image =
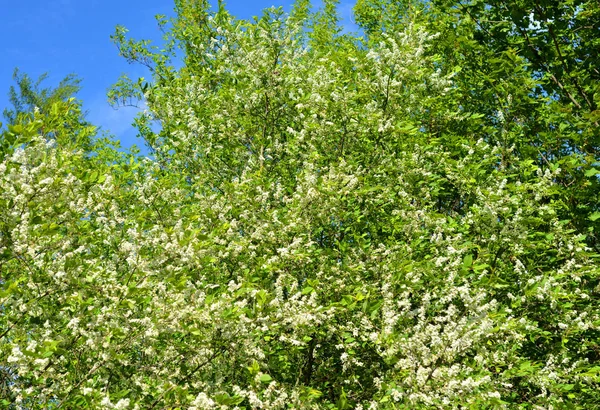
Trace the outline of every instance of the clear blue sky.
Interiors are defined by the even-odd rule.
[[[78,95],[88,113],[88,120],[113,134],[126,147],[136,144],[141,147],[144,143],[138,140],[131,123],[136,111],[134,108],[123,108],[116,111],[107,104],[106,91],[124,73],[133,78],[148,76],[143,67],[128,64],[118,55],[118,51],[109,38],[117,24],[125,26],[133,38],[159,40],[160,34],[154,16],[158,14],[173,15],[173,1],[166,0],[0,0],[0,13],[2,20],[0,27],[0,38],[4,39],[0,46],[0,113],[8,104],[8,93],[12,80],[12,74],[15,66],[35,79],[44,72],[50,73],[45,86],[54,86],[69,73],[74,73],[83,79],[82,90]],[[228,0],[225,4],[236,17],[245,18],[260,14],[262,9],[275,5],[289,10],[292,0]],[[341,6],[343,20],[349,19],[350,1]]]

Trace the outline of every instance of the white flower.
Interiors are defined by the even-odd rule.
[[[74,330],[77,329],[78,325],[80,321],[80,319],[76,317],[70,320],[66,326],[66,327]]]
[[[130,400],[126,398],[122,399],[121,399],[115,404],[114,409],[117,410],[124,410],[128,408],[129,406]]]
[[[102,400],[100,404],[102,405],[104,409],[111,409],[114,407],[109,397],[107,396],[105,396]]]

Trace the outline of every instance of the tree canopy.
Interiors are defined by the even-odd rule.
[[[166,36],[161,46],[128,37],[126,28],[118,27],[112,38],[124,58],[149,67],[152,79],[120,79],[109,95],[116,103],[141,98],[146,104],[135,125],[151,151],[149,158],[121,151],[83,119],[81,103],[67,94],[46,93],[22,106],[26,114],[11,117],[0,138],[0,404],[10,409],[456,409],[590,409],[600,407],[600,254],[598,63],[600,13],[592,0],[531,1],[359,0],[354,9],[357,33],[342,28],[336,1],[326,0],[316,8],[309,0],[297,0],[289,14],[272,7],[251,21],[233,17],[221,1],[214,11],[207,0],[176,0],[174,18],[156,17]]]
[[[13,76],[16,86],[10,86],[9,99],[13,107],[12,109],[5,109],[3,115],[10,125],[18,122],[18,114],[30,114],[36,108],[45,114],[55,102],[65,101],[75,95],[80,89],[80,85],[81,80],[74,75],[69,75],[62,80],[56,88],[41,88],[41,84],[49,77],[47,73],[41,75],[35,82],[26,74],[20,73],[19,69],[15,69]]]

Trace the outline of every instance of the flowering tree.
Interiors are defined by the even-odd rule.
[[[59,102],[47,113],[36,112],[3,132],[0,171],[0,368],[2,404],[17,409],[99,408],[104,409],[319,408],[591,408],[598,404],[598,266],[586,235],[561,215],[561,168],[543,166],[483,132],[481,136],[461,135],[457,121],[479,114],[458,111],[464,76],[440,58],[441,41],[414,9],[406,9],[406,25],[376,31],[363,8],[364,36],[342,33],[332,0],[315,13],[308,1],[297,1],[289,15],[272,8],[253,21],[235,20],[222,5],[212,13],[205,1],[177,0],[174,20],[159,19],[167,38],[162,51],[126,38],[122,28],[113,37],[125,57],[145,64],[153,71],[153,81],[121,82],[112,95],[117,99],[143,95],[149,108],[136,122],[154,155],[149,160],[118,152],[105,141],[97,141],[91,151],[83,150],[73,135],[90,136],[95,129],[77,120],[80,112],[76,101]],[[169,59],[183,56],[184,66],[175,70]],[[160,122],[160,131],[153,132],[152,122]]]

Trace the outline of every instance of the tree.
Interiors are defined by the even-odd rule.
[[[4,117],[7,121],[7,129],[3,130],[3,137],[0,141],[6,149],[14,148],[14,139],[27,141],[35,133],[71,147],[76,146],[83,149],[89,153],[93,144],[92,140],[96,134],[97,129],[84,119],[86,114],[81,110],[81,103],[76,100],[74,96],[80,89],[80,80],[74,75],[68,75],[54,88],[41,88],[41,84],[47,79],[47,74],[41,75],[35,82],[26,74],[20,74],[19,70],[15,69],[13,78],[17,84],[17,88],[11,85],[9,95],[13,109],[5,109],[3,113]],[[42,128],[37,129],[31,128],[36,124],[43,124]],[[21,131],[26,127],[27,131]]]
[[[126,38],[123,28],[113,36],[123,56],[151,67],[153,80],[122,82],[112,94],[120,99],[143,94],[149,108],[136,121],[154,154],[151,160],[121,153],[97,140],[90,156],[73,144],[56,143],[35,131],[48,121],[48,114],[36,113],[33,124],[11,131],[0,167],[0,247],[2,280],[0,290],[0,359],[11,378],[4,404],[25,408],[257,408],[514,408],[518,407],[593,408],[598,405],[598,259],[578,225],[564,218],[562,170],[544,165],[503,139],[502,123],[486,116],[503,107],[482,89],[480,104],[467,91],[477,89],[482,73],[468,65],[459,70],[454,59],[467,58],[438,36],[420,3],[361,2],[357,20],[365,29],[364,35],[340,31],[334,0],[315,12],[308,1],[297,1],[289,15],[273,7],[252,21],[234,19],[222,4],[213,12],[205,1],[178,0],[173,20],[159,19],[167,38],[163,49]],[[519,66],[514,74],[515,90],[529,88],[536,80]],[[513,96],[520,104],[537,100],[523,91]],[[185,63],[177,70],[169,59],[181,55]],[[440,16],[440,30],[455,23]],[[150,122],[159,121],[161,131],[153,132]],[[469,132],[485,125],[474,140]]]
[[[533,160],[541,169],[561,168],[556,195],[562,202],[561,219],[569,220],[579,231],[587,235],[587,244],[600,251],[597,220],[599,185],[597,166],[600,159],[600,134],[598,102],[599,89],[598,54],[600,20],[596,3],[582,0],[570,1],[471,1],[437,0],[425,2],[408,0],[395,2],[362,0],[356,4],[357,21],[369,36],[379,36],[381,32],[396,30],[410,20],[418,19],[431,31],[440,33],[432,45],[431,52],[441,56],[439,66],[444,74],[454,73],[453,84],[458,90],[447,103],[455,115],[432,119],[426,127],[438,135],[471,136],[468,144],[480,138],[505,147],[504,166],[517,159]]]
[[[40,88],[42,83],[47,79],[48,75],[47,73],[42,74],[35,82],[26,74],[21,74],[18,68],[13,72],[13,78],[16,83],[16,87],[11,85],[9,93],[9,100],[14,109],[5,109],[3,115],[9,124],[15,124],[19,114],[26,113],[32,113],[36,108],[43,113],[47,113],[53,103],[64,102],[75,95],[81,89],[80,84],[81,80],[72,74],[67,76],[54,88]]]

